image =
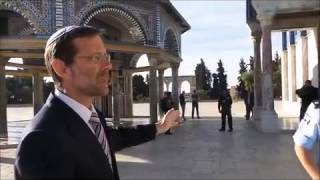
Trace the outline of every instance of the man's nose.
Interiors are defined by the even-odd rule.
[[[111,70],[113,66],[112,65],[111,61],[104,61],[103,65],[103,69]]]

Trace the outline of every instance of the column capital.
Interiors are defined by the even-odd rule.
[[[158,58],[159,60],[158,55],[154,54],[148,54],[147,57],[148,57],[148,61],[151,67],[152,66],[157,66],[158,64]]]
[[[164,73],[164,69],[158,69],[158,73],[163,75]]]
[[[260,31],[256,32],[258,31],[254,32],[251,32],[251,37],[253,41],[258,43],[261,42],[262,32]]]
[[[263,12],[265,13],[261,13],[257,15],[257,17],[259,20],[262,27],[266,26],[270,26],[272,23],[275,13],[273,12]]]
[[[179,68],[180,64],[181,63],[170,63],[170,65],[172,69],[176,69]]]

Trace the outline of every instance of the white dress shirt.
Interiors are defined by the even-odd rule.
[[[91,118],[92,111],[95,112],[97,112],[92,104],[91,107],[92,110],[89,109],[85,106],[81,104],[65,94],[60,91],[61,90],[55,89],[54,94],[55,92],[56,97],[58,98],[66,104],[81,117],[81,118],[87,125],[91,130],[93,133],[94,134],[95,134],[93,128],[92,130],[92,126],[89,123],[90,118]]]

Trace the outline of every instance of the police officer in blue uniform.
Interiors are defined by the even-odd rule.
[[[305,169],[312,179],[320,180],[320,108],[319,99],[310,104],[303,118],[300,123],[298,128],[293,137],[295,145],[296,154],[299,160]],[[316,150],[316,154],[313,154],[314,147]],[[316,162],[316,156],[318,156],[318,160]]]

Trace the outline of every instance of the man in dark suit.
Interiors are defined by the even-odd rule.
[[[109,55],[100,36],[102,32],[92,27],[69,26],[62,29],[53,34],[47,41],[45,52],[45,61],[49,72],[52,76],[55,83],[55,91],[51,94],[42,108],[35,116],[24,135],[17,149],[17,155],[15,165],[15,179],[103,179],[118,180],[119,178],[115,156],[115,152],[127,147],[137,145],[154,139],[156,134],[160,134],[177,125],[180,122],[179,111],[171,110],[157,124],[141,125],[134,128],[122,128],[114,129],[107,126],[101,113],[92,104],[93,96],[103,96],[108,94],[109,72],[112,68]]]
[[[229,130],[227,131],[231,132],[233,131],[232,120],[232,114],[231,112],[232,102],[233,104],[232,99],[229,92],[227,90],[223,90],[218,100],[218,109],[221,114],[221,121],[222,119],[221,128],[220,127],[219,131],[225,131],[226,117],[227,115],[228,117],[228,122]]]
[[[312,86],[312,82],[310,80],[306,80],[305,83],[302,88],[296,90],[296,94],[303,100],[301,100],[300,117],[300,121],[302,120],[306,111],[308,107],[311,103],[314,100],[318,98],[317,88],[316,88]]]

